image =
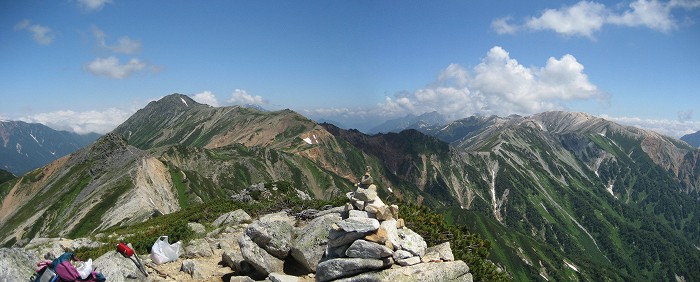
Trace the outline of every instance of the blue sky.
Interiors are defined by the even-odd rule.
[[[0,118],[44,123],[55,128],[84,132],[108,132],[150,101],[172,93],[183,93],[210,105],[257,104],[269,109],[291,108],[311,118],[334,120],[348,126],[365,129],[391,118],[436,111],[455,119],[476,114],[530,114],[550,110],[580,111],[676,136],[700,130],[700,51],[700,0],[636,1],[174,1],[70,0],[44,1],[0,1]]]

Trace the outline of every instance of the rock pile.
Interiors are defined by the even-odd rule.
[[[377,194],[377,189],[368,171],[362,178],[355,191],[347,194],[350,203],[345,206],[346,212],[340,221],[331,225],[325,255],[316,270],[316,281],[324,282],[339,279],[343,281],[382,281],[400,278],[401,281],[471,281],[472,277],[466,264],[460,261],[455,262],[450,246],[448,242],[429,248],[423,238],[403,224],[403,220],[399,217],[398,206],[384,204]]]

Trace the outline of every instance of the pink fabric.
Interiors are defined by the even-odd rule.
[[[37,273],[41,271],[50,265],[51,265],[52,261],[50,260],[45,260],[40,262],[39,262],[35,265],[37,265],[36,271]]]
[[[77,270],[70,262],[71,261],[64,261],[62,262],[56,266],[55,271],[56,273],[62,280],[73,281],[80,279],[80,276]]]

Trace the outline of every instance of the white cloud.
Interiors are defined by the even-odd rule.
[[[115,108],[110,108],[102,111],[98,111],[94,110],[82,112],[77,112],[70,110],[62,110],[53,112],[43,113],[25,117],[18,119],[27,122],[40,123],[57,130],[62,130],[71,131],[80,134],[84,134],[94,132],[104,134],[114,129],[135,113],[135,110],[126,110]]]
[[[26,30],[32,34],[34,41],[40,44],[45,45],[51,44],[55,36],[49,27],[44,26],[37,24],[32,24],[29,20],[25,19],[15,25],[14,30]]]
[[[231,104],[246,105],[264,105],[269,103],[260,96],[253,96],[249,94],[244,90],[240,89],[236,89],[231,95],[231,97],[226,101]]]
[[[626,125],[628,125],[650,130],[669,136],[678,138],[684,135],[696,132],[700,130],[700,121],[683,121],[675,120],[653,119],[644,119],[637,117],[613,117],[606,115],[599,116],[611,121]]]
[[[480,64],[473,68],[472,73],[457,64],[451,64],[440,73],[436,81],[423,88],[410,92],[400,92],[391,97],[387,97],[385,102],[380,105],[381,111],[384,115],[392,117],[402,116],[410,113],[417,115],[427,112],[436,111],[451,118],[460,118],[476,114],[486,114],[507,115],[515,113],[520,114],[530,114],[549,110],[566,109],[564,102],[576,100],[595,100],[602,101],[608,98],[589,81],[587,75],[583,72],[584,66],[578,62],[574,56],[567,54],[558,59],[550,57],[544,67],[525,67],[510,57],[509,53],[498,45],[490,50]]]
[[[129,62],[124,64],[120,64],[118,58],[111,56],[107,58],[97,58],[93,61],[87,64],[85,67],[88,71],[96,75],[105,76],[107,77],[120,79],[125,78],[138,71],[144,69],[147,65],[136,58],[132,58]]]
[[[141,45],[140,41],[136,40],[133,40],[126,36],[123,36],[119,38],[116,44],[109,45],[106,41],[107,36],[106,33],[94,25],[91,27],[93,35],[97,41],[100,47],[111,51],[116,53],[131,54],[135,53],[140,51]]]
[[[673,12],[678,9],[690,10],[700,8],[700,0],[672,0],[668,2],[653,0],[636,0],[627,6],[617,5],[618,9],[607,7],[601,3],[585,1],[580,1],[573,5],[562,7],[558,9],[545,9],[540,16],[524,18],[522,24],[511,23],[512,18],[502,18],[492,21],[492,27],[498,34],[511,34],[522,29],[537,30],[550,30],[566,36],[582,36],[591,38],[606,25],[614,25],[632,27],[644,27],[662,32],[666,32],[678,28]]]
[[[216,97],[212,92],[208,91],[203,91],[205,92],[198,93],[192,96],[192,99],[198,102],[198,103],[207,104],[214,107],[219,107],[219,105],[218,101]]]
[[[491,24],[492,29],[493,29],[499,34],[513,34],[517,32],[518,28],[518,26],[509,23],[512,19],[512,17],[504,17],[506,18],[501,18],[493,20]]]
[[[593,32],[600,30],[604,23],[607,12],[605,5],[593,2],[581,1],[572,6],[562,8],[558,10],[554,9],[548,9],[543,12],[541,16],[531,18],[526,21],[525,26],[531,29],[536,30],[550,29],[562,34],[569,35],[581,35],[591,37]]]
[[[111,3],[113,1],[111,0],[77,0],[78,3],[80,7],[88,11],[96,11],[100,10],[107,4]]]

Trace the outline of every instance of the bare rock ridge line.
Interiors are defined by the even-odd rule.
[[[222,281],[319,281],[473,281],[466,262],[455,261],[449,242],[429,247],[421,236],[405,226],[397,205],[386,205],[377,194],[377,189],[368,170],[361,178],[354,191],[347,194],[349,202],[342,206],[320,210],[305,210],[298,214],[290,214],[285,211],[264,215],[254,221],[244,210],[237,210],[221,215],[210,224],[216,229],[207,233],[205,227],[198,223],[188,223],[187,227],[203,237],[186,242],[177,261],[157,265],[145,254],[140,254],[150,275],[146,277],[128,260],[115,252],[109,252],[93,260],[93,265],[99,269],[109,281]],[[46,253],[60,254],[65,251],[74,251],[81,247],[98,247],[105,244],[87,239],[35,238],[23,248],[0,249],[0,267],[13,270],[0,274],[0,281],[16,281],[25,280],[33,274],[33,266]],[[112,235],[99,234],[96,240],[113,241]]]

